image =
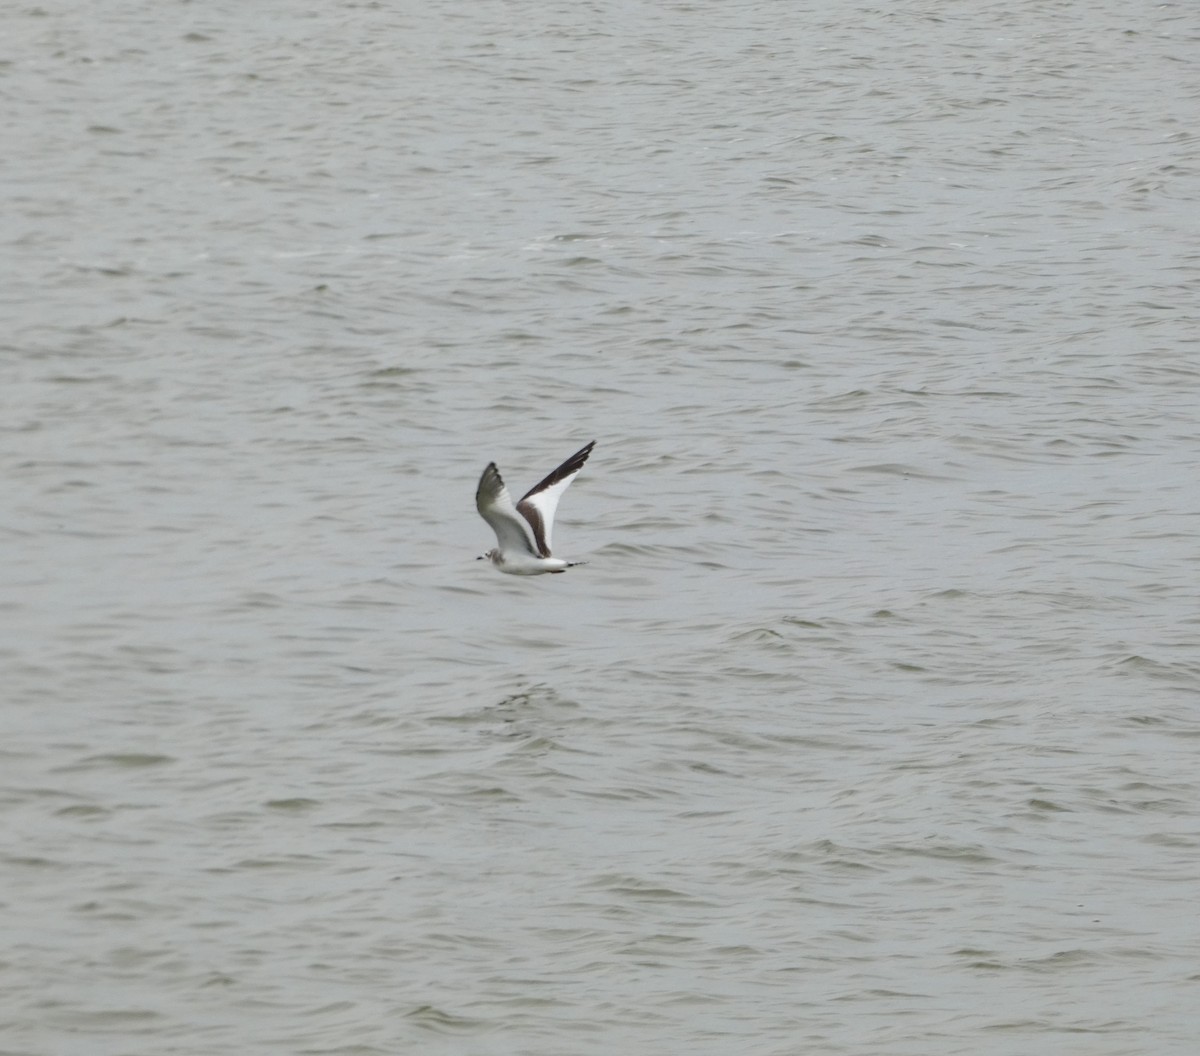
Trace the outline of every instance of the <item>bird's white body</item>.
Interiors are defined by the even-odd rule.
[[[490,560],[500,571],[514,575],[536,575],[546,573],[563,571],[567,568],[585,562],[570,562],[556,558],[543,558],[514,551],[506,552],[495,547],[481,557]]]
[[[583,562],[569,562],[552,556],[550,550],[553,521],[559,499],[587,460],[594,445],[593,440],[536,485],[515,506],[494,463],[489,464],[481,477],[476,496],[477,509],[496,533],[498,546],[479,557],[488,560],[500,571],[514,575],[536,575],[546,573],[560,573]]]

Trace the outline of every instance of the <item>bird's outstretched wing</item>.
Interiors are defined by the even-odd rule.
[[[534,552],[543,557],[551,557],[552,530],[554,517],[560,497],[573,480],[587,460],[596,441],[592,441],[568,459],[530,490],[516,505],[516,509],[528,522],[533,534]]]
[[[483,472],[476,492],[476,504],[479,513],[494,530],[501,550],[524,551],[537,557],[537,550],[525,520],[519,515],[495,464],[491,462]]]

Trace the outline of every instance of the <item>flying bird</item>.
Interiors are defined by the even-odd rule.
[[[566,569],[587,562],[572,562],[551,556],[551,538],[554,516],[560,498],[587,460],[596,441],[592,441],[564,462],[526,493],[515,506],[494,462],[489,464],[482,474],[476,493],[476,505],[480,514],[496,533],[499,546],[479,556],[478,560],[488,559],[502,572],[515,575],[533,575],[562,572]]]

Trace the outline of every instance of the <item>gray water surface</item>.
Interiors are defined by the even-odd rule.
[[[0,517],[0,1054],[25,1056],[311,1054],[879,1056],[1192,1056],[1200,1029],[1200,618],[1200,311],[1200,15],[1186,4],[557,3],[44,2],[0,12],[4,128],[0,378],[4,510]],[[591,438],[598,447],[560,506],[555,551],[587,566],[524,581],[472,560],[494,542],[471,502],[479,473],[492,458],[519,492]]]

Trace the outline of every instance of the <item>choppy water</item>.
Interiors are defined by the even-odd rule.
[[[974,1056],[1192,1054],[1200,1027],[1200,813],[1198,155],[1200,20],[1194,6],[1014,2],[934,4],[205,3],[43,1],[1,13],[4,162],[2,633],[0,1053],[9,1054],[663,1054]],[[520,489],[590,438],[599,445],[560,509],[558,552],[591,563],[566,575],[518,581],[471,559],[493,542],[471,503],[478,472],[492,457]]]

